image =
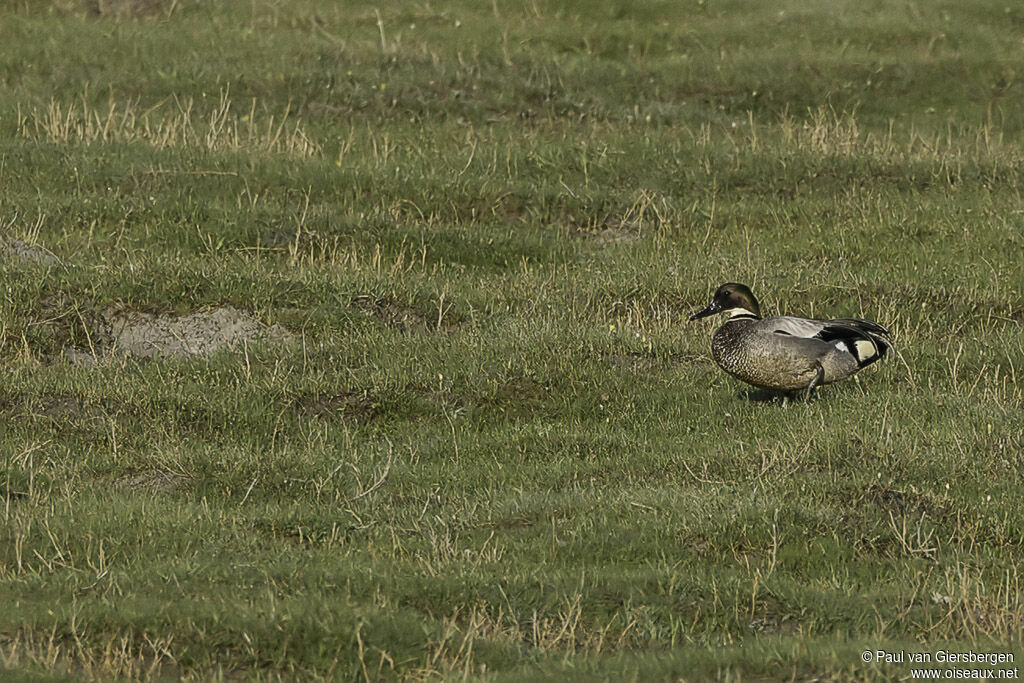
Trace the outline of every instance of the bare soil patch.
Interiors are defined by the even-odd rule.
[[[230,306],[226,306],[181,316],[154,314],[111,307],[99,314],[92,340],[94,349],[65,349],[65,357],[73,364],[87,365],[99,363],[107,357],[121,355],[142,358],[208,356],[225,349],[233,349],[245,343],[265,341],[285,342],[293,336],[280,325],[266,326],[248,314]]]
[[[33,396],[22,393],[0,395],[0,413],[7,413],[13,416],[44,418],[57,422],[75,422],[86,421],[102,417],[104,413],[101,406],[89,404],[78,396],[61,394]]]
[[[166,12],[174,7],[174,0],[85,0],[86,9],[91,13],[103,16],[142,16],[159,12]]]
[[[629,369],[635,372],[650,372],[658,370],[667,370],[693,363],[711,363],[710,359],[702,355],[693,353],[676,353],[665,355],[658,355],[651,353],[627,351],[611,352],[604,355],[604,360],[612,366]]]
[[[313,393],[300,395],[296,400],[295,404],[300,412],[307,415],[324,418],[339,416],[346,419],[359,420],[368,420],[376,416],[378,411],[376,403],[368,391],[345,391],[337,393]]]
[[[181,487],[188,478],[186,475],[164,470],[148,470],[122,476],[115,480],[114,484],[116,488],[125,490],[160,491],[169,491]]]
[[[577,225],[573,227],[573,232],[576,236],[599,243],[625,243],[637,241],[645,231],[645,226],[641,221],[628,218],[624,219],[609,217],[600,222],[587,225]]]
[[[942,515],[947,511],[944,503],[934,500],[928,496],[914,491],[904,491],[892,489],[873,482],[862,494],[861,500],[874,506],[888,513],[899,516],[906,515],[927,515],[931,516]]]
[[[442,307],[437,311],[426,314],[410,305],[401,303],[391,297],[373,297],[369,295],[360,295],[353,298],[351,305],[358,310],[390,327],[421,331],[438,331],[444,328],[457,324],[459,320],[450,307]]]
[[[24,262],[47,266],[57,265],[61,262],[57,257],[47,250],[39,246],[33,245],[23,240],[6,236],[0,236],[0,257]]]

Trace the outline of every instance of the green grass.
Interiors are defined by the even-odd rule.
[[[909,677],[911,665],[862,663],[862,650],[1017,652],[1021,656],[1024,440],[1022,405],[1024,278],[1022,8],[1006,2],[865,3],[616,2],[524,3],[134,2],[148,12],[114,12],[115,3],[7,1],[0,13],[0,222],[6,235],[46,248],[59,265],[3,260],[0,325],[0,490],[21,494],[0,499],[0,668],[43,678],[626,680]],[[898,355],[804,404],[765,401],[719,371],[709,357],[710,324],[684,322],[723,281],[748,282],[769,313],[872,317],[892,329]],[[250,345],[210,357],[69,366],[61,351],[91,344],[96,316],[110,307],[179,315],[228,304],[292,332],[292,343]]]

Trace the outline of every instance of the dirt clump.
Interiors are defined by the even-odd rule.
[[[425,313],[410,305],[402,303],[391,297],[382,297],[376,298],[369,295],[360,295],[353,298],[351,303],[352,307],[369,317],[377,320],[388,327],[413,331],[435,332],[456,324],[460,321],[459,316],[449,307],[442,307],[438,313]]]
[[[124,490],[159,492],[177,489],[183,485],[189,477],[184,474],[161,470],[148,470],[122,476],[115,480],[114,484],[116,488]]]
[[[296,399],[295,403],[300,412],[306,415],[323,418],[339,416],[346,419],[357,420],[369,420],[377,415],[378,409],[373,397],[368,391],[354,391],[335,393],[313,393],[301,395]]]
[[[41,247],[33,245],[23,240],[6,236],[0,236],[0,257],[24,262],[47,266],[57,265],[61,262],[56,256]]]
[[[158,12],[165,12],[175,5],[167,0],[86,0],[86,10],[92,14],[103,16],[141,16]]]
[[[229,306],[225,306],[181,316],[156,314],[110,307],[99,315],[92,339],[93,349],[65,348],[65,357],[70,363],[78,365],[95,365],[112,356],[123,355],[147,359],[170,357],[208,356],[222,350],[236,348],[245,343],[264,341],[287,341],[292,335],[280,325],[266,326],[248,314]]]

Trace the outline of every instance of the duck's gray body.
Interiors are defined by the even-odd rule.
[[[759,313],[759,305],[747,287],[734,283],[721,286],[709,306],[690,319],[694,319],[720,312],[730,313],[730,318],[713,334],[712,353],[717,364],[734,377],[757,387],[784,392],[804,391],[807,396],[814,387],[846,378],[883,357],[891,347],[885,328],[871,321],[849,318],[821,320],[784,316],[761,319]]]
[[[851,351],[846,341],[825,341],[812,335],[805,337],[786,331],[821,333],[833,321],[818,321],[796,318],[777,317],[764,319],[736,318],[729,320],[716,331],[712,339],[712,352],[715,360],[726,372],[751,385],[778,391],[792,391],[805,390],[817,376],[820,368],[822,376],[816,384],[828,384],[850,376],[859,370],[864,359],[855,355],[856,347]]]

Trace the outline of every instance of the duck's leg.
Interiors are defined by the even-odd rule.
[[[821,384],[824,378],[824,370],[820,363],[817,367],[816,372],[807,387],[804,393],[804,400],[807,401],[810,397],[813,390],[814,389]]]

